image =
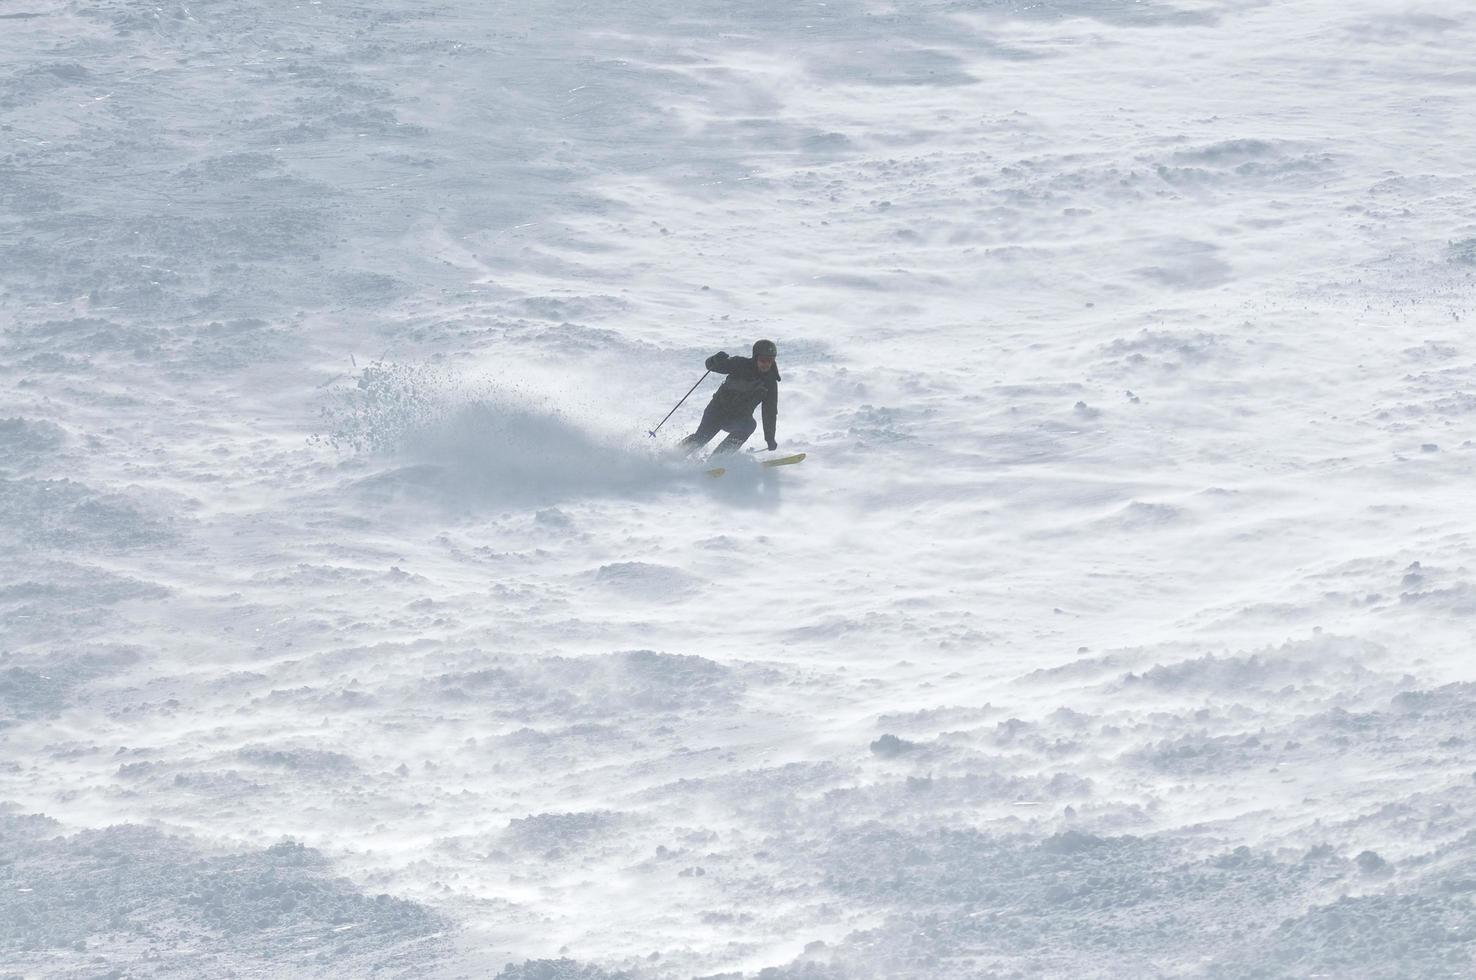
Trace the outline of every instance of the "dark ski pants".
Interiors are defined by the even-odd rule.
[[[696,432],[682,440],[680,447],[689,454],[703,447],[721,429],[729,434],[715,449],[713,455],[735,452],[743,445],[757,427],[753,416],[735,416],[715,402],[710,402],[704,412]]]

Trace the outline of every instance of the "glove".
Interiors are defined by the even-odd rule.
[[[713,359],[720,362],[724,361],[728,359],[728,354],[724,351],[719,351],[713,355]]]
[[[771,439],[767,441],[767,447],[769,451],[773,451],[777,449],[777,442]]]

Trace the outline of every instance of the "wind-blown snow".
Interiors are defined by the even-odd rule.
[[[0,13],[0,974],[26,976],[492,976],[507,980],[1081,977],[1455,977],[1476,974],[1476,681],[1470,654],[1475,597],[1476,357],[1468,333],[1476,287],[1474,21],[1448,6],[1379,2],[717,2],[507,3],[16,0]],[[719,480],[671,456],[715,386],[709,377],[652,440],[646,436],[720,348],[739,354],[761,335],[780,345],[780,450],[808,452],[804,465],[762,470],[739,456]]]

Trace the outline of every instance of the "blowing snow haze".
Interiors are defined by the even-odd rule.
[[[567,2],[6,0],[0,4],[0,977],[490,977],[502,980],[967,980],[978,978],[1450,978],[1476,975],[1476,526],[1476,354],[1470,334],[1476,285],[1476,17],[1458,5],[1384,0],[1061,0]],[[716,478],[678,452],[722,378],[706,377],[652,439],[647,436],[720,350],[745,355],[760,337],[778,345],[777,452],[808,459],[772,469],[762,427]]]

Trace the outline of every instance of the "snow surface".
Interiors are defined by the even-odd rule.
[[[1378,0],[910,0],[464,1],[4,0],[0,29],[0,975],[582,978],[1447,977],[1476,975],[1476,669],[1471,658],[1476,599],[1476,352],[1468,335],[1476,286],[1476,19],[1468,5]],[[810,453],[805,465],[707,477],[660,454],[695,425],[711,379],[652,441],[645,436],[720,347],[737,353],[761,335],[780,344],[780,449]]]

